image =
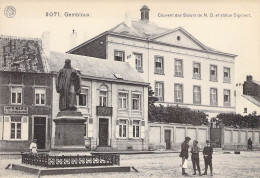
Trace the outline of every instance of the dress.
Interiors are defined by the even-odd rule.
[[[29,145],[31,146],[29,147],[32,153],[36,154],[37,152],[37,143],[33,142]]]

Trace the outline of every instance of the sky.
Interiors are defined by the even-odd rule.
[[[246,75],[252,75],[255,80],[260,81],[260,1],[232,0],[213,0],[209,1],[203,0],[185,0],[187,1],[175,0],[170,1],[162,0],[151,0],[147,1],[141,0],[124,1],[120,0],[101,1],[77,0],[72,1],[62,0],[54,2],[49,0],[42,1],[36,0],[0,0],[0,35],[23,37],[40,38],[43,32],[49,31],[51,35],[51,40],[50,49],[54,51],[65,52],[70,49],[70,37],[73,29],[78,33],[77,45],[85,41],[92,38],[101,33],[112,28],[125,20],[126,13],[130,19],[140,19],[140,9],[145,3],[150,9],[150,20],[160,26],[172,29],[181,26],[201,42],[207,46],[225,52],[238,55],[235,60],[235,82],[242,82],[246,79]],[[7,18],[4,13],[7,6],[13,6],[16,10],[16,15],[12,18]],[[89,14],[89,17],[65,17],[65,12],[72,13],[80,13]],[[158,14],[174,14],[174,17],[162,17]],[[50,17],[51,12],[58,12],[60,16]],[[238,18],[235,13],[246,16]],[[196,14],[188,17],[183,14]],[[209,17],[204,17],[205,13]],[[210,17],[211,13],[215,17]],[[175,17],[176,13],[179,16]]]

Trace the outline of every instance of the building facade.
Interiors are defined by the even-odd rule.
[[[246,77],[246,81],[243,84],[239,83],[236,84],[236,104],[237,102],[236,108],[236,112],[237,114],[246,115],[254,113],[259,115],[260,113],[260,82],[258,81],[253,80],[253,77],[249,75],[249,76]]]
[[[235,85],[234,81],[235,59],[236,55],[218,51],[208,47],[195,38],[181,27],[173,29],[168,29],[160,27],[149,21],[149,13],[150,9],[144,5],[141,10],[141,20],[131,20],[127,19],[115,27],[68,51],[68,53],[101,58],[111,61],[116,61],[127,62],[139,72],[145,81],[149,83],[155,92],[155,96],[159,99],[158,104],[167,105],[176,105],[189,108],[195,110],[203,111],[209,115],[209,118],[214,117],[219,113],[226,113],[235,112]]]
[[[37,139],[38,149],[43,150],[50,149],[50,145],[51,125],[51,110],[52,102],[51,104],[52,90],[52,76],[46,73],[46,70],[44,60],[44,56],[42,53],[42,41],[39,39],[30,39],[0,36],[0,91],[1,95],[0,104],[0,151],[28,151],[30,142],[33,138]]]
[[[92,150],[99,150],[103,151],[114,150],[148,150],[148,84],[144,82],[138,72],[128,64],[114,61],[104,61],[99,59],[74,55],[52,52],[51,51],[49,62],[49,68],[51,73],[53,73],[53,83],[55,83],[55,75],[64,65],[65,59],[71,59],[73,67],[80,71],[82,78],[82,88],[81,93],[78,97],[78,109],[87,120],[86,124],[85,142],[87,147]],[[59,99],[59,95],[55,89],[55,85],[53,85],[53,106],[52,111],[53,115],[52,120],[56,117],[59,111],[58,107]],[[53,147],[55,136],[55,124],[53,121],[52,126],[52,145]]]

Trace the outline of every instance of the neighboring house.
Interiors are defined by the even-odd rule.
[[[236,86],[236,112],[237,114],[246,115],[250,114],[255,113],[259,115],[260,113],[260,82],[258,81],[253,80],[253,77],[250,75],[246,77],[246,82],[245,80],[244,84],[238,83]]]
[[[53,82],[55,83],[55,75],[64,65],[65,59],[71,59],[72,63],[72,67],[80,71],[82,79],[82,88],[81,93],[78,98],[78,109],[87,120],[86,125],[86,132],[85,136],[86,142],[91,141],[91,150],[99,149],[99,147],[105,147],[106,149],[121,150],[148,150],[148,88],[149,84],[144,82],[139,73],[127,63],[115,61],[102,60],[91,57],[87,57],[63,53],[51,52],[48,62],[50,72],[53,73]],[[55,89],[55,85],[53,85],[53,106],[52,111],[54,119],[59,111],[58,107],[59,99],[59,95]],[[53,121],[52,134],[52,143],[54,143],[55,133],[55,124]]]
[[[0,151],[28,151],[30,142],[33,138],[37,139],[38,149],[50,149],[50,140],[51,130],[49,129],[51,125],[51,115],[52,79],[51,75],[47,73],[46,64],[46,59],[42,47],[42,39],[37,39],[21,38],[6,36],[0,36],[0,97],[1,95],[0,104]]]
[[[203,44],[181,27],[173,29],[167,29],[159,26],[149,21],[149,13],[150,9],[144,5],[141,10],[141,20],[131,20],[127,19],[115,27],[91,39],[68,51],[68,53],[101,58],[110,61],[116,61],[127,62],[138,71],[146,82],[150,83],[157,98],[159,99],[158,104],[169,105],[178,105],[182,107],[187,107],[192,109],[206,112],[209,116],[209,118],[214,117],[219,113],[228,113],[235,112],[235,97],[234,93],[235,89],[234,77],[235,63],[235,58],[237,55],[221,52],[213,49]]]

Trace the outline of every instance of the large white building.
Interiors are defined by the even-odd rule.
[[[234,81],[235,59],[236,55],[222,52],[213,49],[203,44],[181,27],[170,29],[160,27],[149,21],[149,13],[150,9],[144,5],[141,9],[141,20],[126,20],[115,27],[95,37],[68,51],[68,53],[96,57],[106,59],[112,61],[117,61],[128,62],[132,67],[136,68],[143,78],[145,82],[149,82],[159,100],[158,103],[165,105],[178,105],[182,107],[187,107],[192,109],[206,112],[209,116],[209,118],[214,117],[219,113],[226,113],[235,112],[235,85]]]

